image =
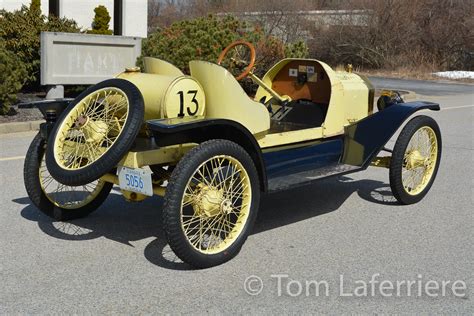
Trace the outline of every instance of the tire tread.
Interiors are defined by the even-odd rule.
[[[420,115],[411,119],[402,130],[395,144],[392,155],[389,172],[390,186],[393,194],[399,203],[407,205],[416,203],[424,197],[430,189],[436,177],[441,158],[441,147],[442,147],[440,130],[438,125],[435,120],[428,116]],[[428,126],[432,128],[436,135],[438,143],[438,153],[437,160],[433,174],[429,182],[423,191],[416,195],[411,195],[406,192],[404,188],[401,174],[403,165],[405,152],[409,142],[414,133],[424,126]]]
[[[144,107],[143,98],[137,87],[130,82],[123,79],[109,79],[94,86],[81,93],[63,113],[53,129],[48,141],[52,145],[48,147],[46,158],[47,167],[52,177],[61,183],[74,186],[87,184],[99,178],[117,165],[123,157],[133,145],[143,123],[144,113]],[[88,166],[77,170],[67,170],[61,167],[54,159],[54,143],[59,127],[61,123],[78,103],[85,97],[97,90],[108,87],[116,87],[122,90],[126,93],[129,100],[129,111],[127,120],[120,135],[104,155]]]
[[[260,190],[259,186],[258,173],[251,158],[245,150],[237,144],[227,140],[217,139],[204,142],[191,150],[182,158],[173,171],[167,187],[164,201],[163,214],[163,224],[167,240],[171,248],[180,259],[194,267],[199,268],[206,268],[226,262],[236,255],[247,238],[255,220],[258,209],[259,197]],[[217,153],[223,149],[237,153],[242,157],[236,157],[246,168],[252,183],[252,205],[249,218],[243,231],[236,241],[222,254],[216,255],[204,255],[196,252],[183,236],[180,221],[181,195],[187,183],[189,175],[194,171],[193,166],[202,163],[204,157],[209,156],[209,153]]]

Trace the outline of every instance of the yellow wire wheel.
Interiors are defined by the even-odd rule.
[[[142,125],[144,116],[143,99],[138,89],[130,82],[120,79],[111,79],[100,83],[88,89],[75,99],[62,116],[60,121],[56,123],[49,141],[46,162],[51,176],[61,183],[73,186],[84,185],[96,180],[109,171],[119,162],[132,145]]]
[[[439,128],[436,122],[431,118],[427,116],[417,116],[408,122],[400,134],[395,145],[392,156],[390,170],[390,184],[394,195],[401,204],[410,204],[415,203],[422,199],[429,190],[436,176],[440,161],[441,151],[441,136]]]
[[[166,192],[163,216],[166,235],[171,248],[183,261],[199,268],[214,266],[223,263],[236,255],[242,246],[255,220],[258,207],[259,195],[259,184],[258,175],[252,160],[243,148],[232,142],[225,140],[211,140],[198,146],[185,155],[172,173]]]
[[[59,183],[50,175],[45,163],[45,152],[46,144],[44,139],[38,134],[31,143],[25,160],[24,175],[24,180],[26,189],[29,196],[35,206],[46,215],[59,220],[69,220],[86,216],[99,207],[104,202],[112,188],[112,184],[99,180],[80,186],[69,186]]]

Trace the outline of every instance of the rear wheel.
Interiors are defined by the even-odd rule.
[[[87,184],[97,179],[116,166],[133,144],[143,122],[144,112],[143,98],[137,87],[128,81],[121,79],[111,79],[102,82],[88,89],[73,101],[63,114],[51,133],[47,150],[46,161],[48,169],[53,177],[61,183],[74,186]]]
[[[38,134],[33,140],[29,148],[25,159],[24,170],[24,182],[28,195],[35,206],[46,215],[60,221],[69,220],[84,217],[88,215],[95,210],[105,201],[113,186],[113,184],[98,180],[92,182],[85,185],[77,186],[69,186],[61,184],[54,180],[47,170],[44,157],[46,148],[45,140]]]
[[[180,161],[172,173],[166,192],[163,214],[165,231],[170,246],[179,258],[185,262],[197,268],[205,268],[217,265],[230,260],[238,253],[246,239],[255,221],[258,209],[260,191],[258,175],[252,160],[245,150],[235,143],[225,140],[211,140],[201,144],[186,154]]]
[[[395,197],[401,204],[412,204],[421,200],[427,193],[431,187],[437,174],[440,162],[442,141],[439,127],[435,121],[430,117],[426,116],[417,116],[408,122],[401,132],[397,140],[393,150],[390,166],[390,186]]]

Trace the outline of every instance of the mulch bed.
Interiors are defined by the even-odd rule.
[[[0,115],[0,123],[19,122],[33,121],[42,120],[43,118],[42,114],[38,109],[34,107],[32,108],[18,107],[18,105],[14,105],[12,108],[11,115]],[[18,96],[18,103],[27,103],[29,102],[43,100],[43,98],[38,96],[38,94],[27,94],[19,93]]]

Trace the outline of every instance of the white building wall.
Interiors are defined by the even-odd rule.
[[[29,6],[31,1],[32,0],[0,0],[0,9],[6,9],[4,10],[10,11],[19,10],[23,4]],[[41,0],[41,7],[43,14],[47,15],[49,11],[49,1],[45,0]]]
[[[123,25],[123,35],[128,36],[134,36],[147,37],[147,22],[148,10],[147,6],[148,0],[125,0],[123,7],[123,21],[127,21]]]
[[[80,28],[84,30],[90,29],[94,16],[94,8],[100,5],[104,5],[108,10],[111,17],[109,28],[113,31],[114,5],[114,0],[60,0],[60,11],[61,17],[66,17],[75,20]],[[147,38],[147,0],[123,0],[123,20],[122,27],[124,36],[133,36]],[[11,11],[20,9],[22,4],[29,5],[32,0],[0,0],[0,9]],[[48,15],[49,9],[49,0],[41,0],[41,6],[43,14]]]
[[[111,17],[111,20],[109,24],[109,29],[113,30],[114,2],[113,0],[71,0],[60,0],[60,11],[61,17],[65,17],[74,19],[81,28],[86,29],[92,29],[92,22],[95,14],[94,11],[95,8],[100,5],[104,5],[107,9]]]

